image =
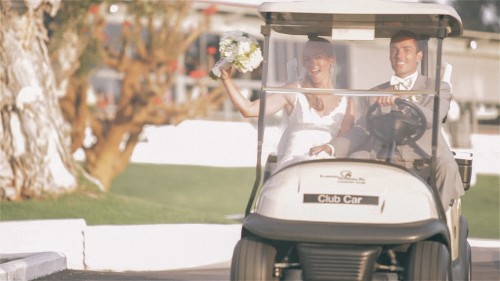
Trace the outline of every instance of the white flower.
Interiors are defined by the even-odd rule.
[[[243,72],[253,71],[254,69],[258,68],[263,60],[261,49],[256,39],[247,33],[240,31],[231,31],[223,34],[219,45],[219,50],[221,58],[212,69],[209,74],[211,78],[215,80],[221,77],[221,69],[226,69],[233,65],[240,71]]]

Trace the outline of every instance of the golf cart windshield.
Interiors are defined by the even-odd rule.
[[[435,101],[450,96],[449,70],[441,60],[441,46],[443,37],[460,35],[462,31],[458,14],[442,5],[426,4],[435,9],[435,14],[429,13],[431,9],[419,10],[415,3],[392,3],[386,6],[384,1],[369,1],[379,3],[367,9],[364,1],[328,1],[320,4],[305,1],[287,5],[283,3],[264,3],[259,10],[267,24],[261,28],[265,39],[265,59],[262,96],[267,108],[261,111],[261,118],[265,126],[262,150],[264,155],[271,155],[276,162],[272,174],[290,165],[321,159],[357,159],[395,163],[408,168],[428,164],[432,155],[432,132],[437,134],[448,109],[446,102],[441,103]],[[277,96],[284,97],[287,102],[286,109],[272,113],[272,102]],[[392,105],[385,106],[377,102],[392,97],[398,97]],[[397,82],[392,76],[397,72],[412,79]],[[411,151],[398,151],[400,144],[411,146]],[[402,154],[409,154],[412,163],[403,161]],[[391,40],[397,33],[400,38]]]

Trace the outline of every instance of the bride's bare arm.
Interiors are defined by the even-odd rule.
[[[344,134],[352,128],[354,123],[354,116],[355,112],[354,109],[354,105],[351,99],[352,98],[348,98],[348,101],[345,114],[343,119],[342,122],[340,130],[338,135],[340,136]],[[332,155],[334,154],[334,146],[330,143],[326,143],[328,144],[325,144],[313,147],[310,150],[310,155],[316,155],[322,152],[326,152],[327,154]]]
[[[351,129],[354,123],[355,113],[355,108],[353,102],[350,97],[348,99],[347,106],[344,118],[343,119],[339,133],[339,135],[342,135]]]
[[[228,93],[229,96],[232,102],[235,106],[245,118],[252,117],[257,117],[259,113],[260,107],[260,101],[259,99],[252,101],[242,95],[237,86],[231,78],[231,69],[226,70],[221,70],[221,80]],[[291,105],[290,97],[284,95],[278,94],[271,94],[266,99],[266,115],[275,113],[286,107]]]

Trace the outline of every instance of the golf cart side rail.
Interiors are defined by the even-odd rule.
[[[365,244],[370,240],[370,244],[385,245],[391,245],[410,244],[419,241],[427,240],[431,239],[439,241],[448,246],[450,245],[447,227],[443,221],[438,219],[434,219],[412,223],[400,224],[364,224],[308,222],[310,221],[293,221],[270,218],[255,213],[251,213],[244,219],[243,224],[244,229],[249,232],[260,237],[273,240],[280,240],[296,242],[302,242],[352,244]]]

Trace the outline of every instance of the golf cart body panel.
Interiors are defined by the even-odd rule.
[[[323,160],[293,165],[282,170],[273,176],[265,183],[255,208],[255,212],[264,216],[285,220],[313,221],[320,222],[392,224],[397,223],[410,223],[430,219],[438,219],[439,215],[434,207],[432,191],[422,179],[396,165],[382,164],[375,162],[338,160],[334,161]],[[390,181],[385,178],[382,174],[390,174]]]
[[[433,279],[470,279],[470,248],[466,241],[467,224],[460,212],[460,199],[449,209],[442,206],[438,189],[435,185],[436,159],[446,153],[436,148],[445,141],[440,134],[442,122],[448,110],[446,99],[451,98],[449,81],[441,78],[451,75],[441,62],[443,38],[462,35],[463,30],[461,20],[455,10],[446,5],[387,1],[333,0],[325,1],[268,2],[261,5],[259,11],[265,23],[262,27],[264,58],[258,127],[257,177],[243,220],[242,238],[235,248],[231,270],[231,279],[287,280],[296,279],[312,280]],[[419,35],[418,46],[424,56],[419,63],[419,73],[426,77],[423,87],[402,91],[384,84],[394,72],[389,61],[390,38],[402,29]],[[305,55],[307,41],[318,36],[332,41],[335,54],[331,87],[314,88],[312,81],[314,76],[322,74],[319,68],[306,68],[306,64],[325,58]],[[294,107],[267,114],[266,101],[274,95],[284,96]],[[374,105],[376,97],[398,96],[397,105],[383,107]],[[353,109],[352,126],[345,132],[339,125],[348,107]],[[367,135],[383,144],[377,152],[366,149],[370,142],[365,140]],[[312,154],[310,148],[330,144],[333,152]],[[336,140],[349,135],[349,146],[337,145]],[[418,260],[430,259],[429,268],[420,268]],[[321,102],[329,100],[337,102],[328,111]],[[303,123],[293,128],[292,118],[297,118]],[[403,143],[412,149],[399,150]],[[382,56],[385,61],[374,61]],[[338,123],[328,121],[337,118]]]
[[[448,243],[447,227],[439,219],[432,219],[413,223],[397,224],[368,224],[346,223],[329,223],[276,219],[253,213],[246,217],[244,221],[245,230],[253,234],[266,239],[281,241],[318,243],[351,245],[392,245],[409,244],[428,239],[432,239],[444,243]]]

